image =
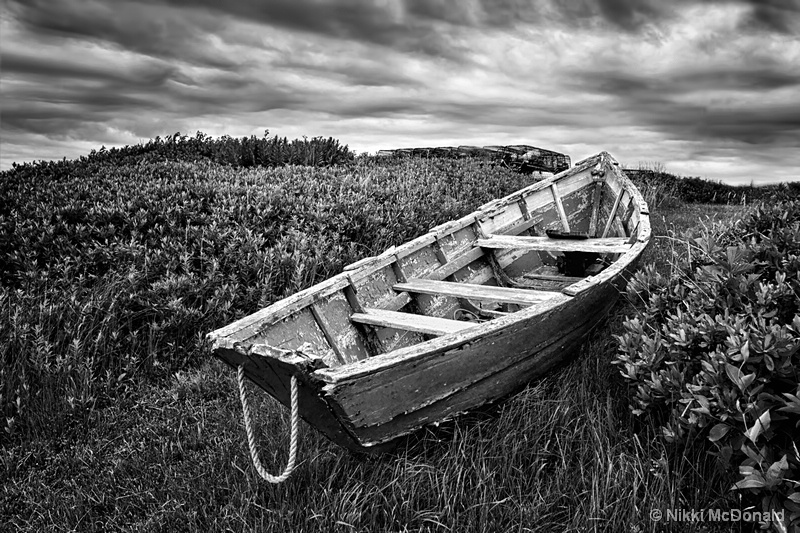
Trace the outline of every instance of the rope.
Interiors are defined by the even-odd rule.
[[[273,476],[265,470],[261,463],[256,446],[255,436],[252,428],[250,411],[246,395],[244,380],[244,365],[238,366],[238,382],[241,401],[243,409],[243,414],[250,452],[253,463],[260,476],[269,483],[277,484],[282,482],[289,478],[295,466],[297,447],[298,422],[299,418],[298,413],[298,390],[296,376],[291,376],[291,429],[289,459],[283,473],[278,476]]]
[[[458,308],[453,312],[453,316],[455,320],[459,320],[457,316],[457,313],[462,312],[460,313],[472,315],[473,319],[472,321],[478,322],[482,322],[482,321],[479,316],[475,313],[467,309],[462,308]]]

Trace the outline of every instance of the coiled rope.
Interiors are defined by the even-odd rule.
[[[295,466],[297,446],[298,424],[299,417],[298,412],[298,390],[296,376],[291,376],[291,429],[289,459],[283,473],[277,476],[273,476],[265,470],[261,463],[256,446],[255,436],[252,428],[250,411],[247,399],[244,381],[244,366],[239,364],[238,371],[238,382],[241,402],[243,409],[243,414],[250,452],[253,463],[260,476],[269,483],[277,484],[286,480],[291,474]]]

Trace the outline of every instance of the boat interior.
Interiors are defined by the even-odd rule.
[[[637,240],[640,220],[646,208],[632,185],[615,166],[613,159],[595,156],[554,177],[547,178],[509,196],[489,203],[470,215],[431,229],[428,233],[412,241],[346,267],[344,272],[216,332],[234,341],[265,344],[283,350],[298,350],[331,368],[387,353],[438,337],[458,333],[531,306],[560,301],[566,296],[573,296],[630,249]]]

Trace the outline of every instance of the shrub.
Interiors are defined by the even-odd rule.
[[[720,467],[738,470],[740,478],[731,488],[760,498],[762,510],[784,510],[787,522],[800,523],[800,453],[797,441],[800,422],[800,201],[758,208],[746,221],[710,227],[673,253],[672,270],[665,276],[650,265],[632,277],[627,294],[640,313],[626,320],[616,361],[632,389],[631,408],[634,414],[645,417],[660,426],[665,439],[675,442],[688,442],[702,436],[714,444]]]
[[[226,135],[216,139],[201,132],[192,137],[176,133],[163,138],[159,137],[140,144],[108,149],[92,150],[89,155],[73,160],[43,161],[13,165],[12,175],[54,179],[68,179],[80,176],[90,177],[110,166],[124,166],[181,161],[190,162],[208,161],[234,167],[275,167],[289,165],[300,165],[320,167],[353,163],[354,153],[333,138],[325,139],[321,137],[297,139],[290,141],[286,138],[274,137],[270,138],[268,129],[262,139],[255,136],[235,138]]]
[[[626,174],[634,181],[652,208],[663,207],[675,207],[679,202],[692,203],[737,205],[752,205],[762,201],[788,201],[800,197],[800,182],[784,182],[779,184],[761,185],[734,185],[702,179],[698,177],[681,177],[666,172],[664,165],[658,162],[641,163],[637,169],[625,169]]]

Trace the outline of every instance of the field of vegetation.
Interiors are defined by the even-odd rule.
[[[136,147],[96,152],[80,160],[20,165],[0,175],[0,457],[2,472],[0,523],[15,531],[730,531],[732,523],[655,522],[652,512],[673,509],[784,509],[787,522],[800,508],[797,424],[800,420],[798,278],[800,205],[755,211],[736,205],[698,205],[677,199],[652,211],[656,239],[644,262],[654,265],[633,280],[629,303],[623,302],[573,362],[499,405],[415,434],[393,453],[375,457],[357,456],[335,446],[302,424],[298,468],[287,482],[277,487],[261,482],[250,463],[233,372],[211,358],[204,334],[340,271],[347,264],[395,245],[525,185],[530,178],[480,160],[355,158],[335,140],[217,139],[175,136]],[[252,395],[263,461],[276,472],[286,461],[288,416],[284,408],[265,395]],[[655,205],[672,182],[646,176],[639,182]]]
[[[677,176],[666,171],[666,167],[659,162],[642,163],[636,168],[624,169],[628,176],[638,183],[640,187],[649,192],[656,205],[679,205],[683,203],[691,203],[735,205],[750,205],[764,201],[772,202],[800,198],[800,181],[766,185],[740,185],[736,186],[695,177]]]

